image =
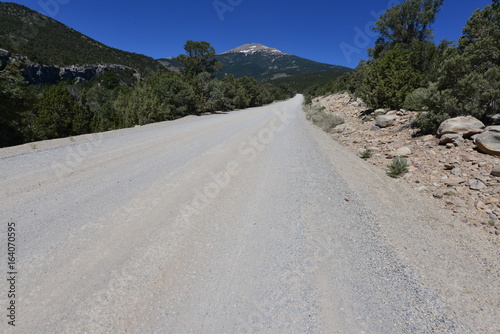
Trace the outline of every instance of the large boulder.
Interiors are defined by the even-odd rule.
[[[478,148],[481,152],[493,155],[500,156],[500,126],[490,126],[485,129],[485,131],[476,138],[476,144]]]
[[[471,116],[462,117],[462,116],[460,117],[453,118],[443,121],[438,129],[437,134],[440,136],[447,134],[461,134],[464,138],[468,138],[476,134],[481,133],[485,127],[483,123],[477,119]]]
[[[377,116],[375,120],[377,125],[381,128],[385,128],[391,126],[395,123],[395,121],[397,118],[397,116],[393,115],[379,115],[381,116]]]

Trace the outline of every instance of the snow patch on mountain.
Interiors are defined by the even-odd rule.
[[[275,48],[268,47],[264,45],[257,43],[253,43],[251,44],[246,44],[222,53],[222,54],[235,53],[253,54],[257,52],[262,52],[276,54],[287,54]]]

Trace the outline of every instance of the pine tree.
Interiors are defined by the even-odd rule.
[[[177,60],[184,64],[183,72],[191,77],[193,77],[203,72],[213,73],[218,71],[221,67],[221,63],[214,58],[216,54],[214,49],[209,42],[188,40],[184,47],[186,54],[178,55]]]

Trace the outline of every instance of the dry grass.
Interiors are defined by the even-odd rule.
[[[326,112],[324,107],[313,106],[311,105],[307,105],[303,108],[306,113],[306,118],[312,122],[323,130],[328,133],[332,131],[337,126],[344,123],[344,119],[340,116],[330,113]]]

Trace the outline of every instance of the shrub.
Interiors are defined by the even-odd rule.
[[[407,159],[400,157],[395,157],[390,165],[388,165],[389,170],[387,173],[387,175],[393,178],[397,178],[402,176],[406,173],[408,172],[408,163]]]
[[[358,155],[361,157],[361,158],[366,160],[367,159],[371,158],[373,155],[373,151],[371,149],[367,149],[365,150]]]
[[[408,95],[407,96],[403,105],[405,109],[419,111],[428,109],[430,94],[429,90],[425,88],[418,88]]]
[[[383,57],[368,63],[364,70],[364,75],[359,92],[364,101],[372,108],[385,108],[398,109],[402,107],[405,101],[406,96],[417,88],[422,83],[422,75],[413,68],[411,61],[411,51],[403,49],[400,46],[395,48],[385,53]]]
[[[332,130],[337,126],[344,123],[344,119],[340,116],[336,115],[332,113],[326,113],[324,107],[315,106],[311,105],[307,105],[305,108],[306,112],[306,118],[312,121],[316,125],[320,127],[323,131],[328,132]]]
[[[329,132],[339,125],[344,123],[344,119],[341,117],[337,115],[329,113],[324,113],[324,115],[322,119],[318,125],[319,126],[326,132]]]
[[[423,112],[418,114],[415,120],[415,124],[420,130],[421,134],[436,134],[437,131],[441,123],[451,117],[447,113],[429,112]]]

